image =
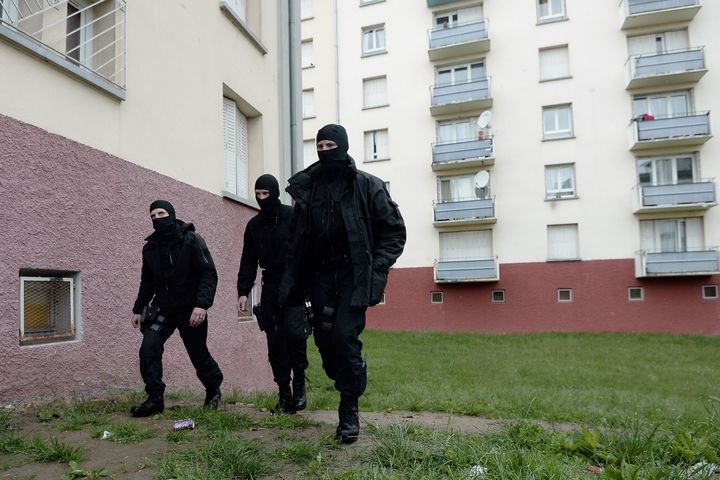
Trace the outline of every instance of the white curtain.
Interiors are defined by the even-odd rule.
[[[385,105],[387,104],[386,77],[380,77],[382,78],[369,79],[363,80],[363,91],[364,107],[371,107]]]
[[[301,64],[303,68],[309,67],[313,65],[313,57],[314,51],[313,40],[303,41],[301,44]]]
[[[570,224],[568,225],[551,225],[547,227],[548,245],[548,258],[553,260],[574,259],[579,258],[578,247],[578,228],[577,224]]]

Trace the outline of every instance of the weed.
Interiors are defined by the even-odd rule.
[[[115,476],[112,472],[105,468],[97,469],[82,469],[77,462],[72,461],[69,463],[70,471],[61,476],[61,480],[71,480],[79,478],[84,478],[90,480],[98,480],[107,477],[115,478]]]

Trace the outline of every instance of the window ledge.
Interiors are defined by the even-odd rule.
[[[542,142],[549,142],[565,140],[571,139],[575,139],[576,137],[575,135],[571,135],[569,136],[553,138],[544,138],[543,137]]]
[[[363,160],[363,163],[375,163],[379,162],[388,161],[391,159],[388,157],[387,158],[369,159],[367,159]]]
[[[123,101],[127,98],[125,89],[101,76],[88,68],[71,61],[64,56],[56,52],[37,41],[21,33],[15,29],[2,24],[0,24],[0,39],[4,39],[15,46],[36,57],[49,63],[118,100]]]
[[[311,20],[315,19],[314,18],[314,16],[311,16],[307,17],[301,18],[301,22]]]
[[[252,202],[248,199],[239,196],[230,192],[223,190],[221,193],[222,197],[223,197],[246,206],[259,211],[258,205],[254,202]]]
[[[361,55],[361,59],[362,58],[377,56],[386,54],[389,52],[385,49],[383,50],[373,51],[369,52],[365,52]]]
[[[369,110],[382,108],[389,107],[389,103],[385,103],[387,104],[372,106],[365,106],[361,109],[364,110]]]
[[[225,1],[220,1],[220,8],[223,12],[250,41],[255,47],[259,51],[264,55],[268,54],[268,49],[256,35],[252,31],[246,23],[242,20],[234,9]]]
[[[536,26],[537,25],[538,26],[548,24],[556,23],[560,22],[569,21],[569,18],[566,16],[562,17],[554,18],[542,19],[538,19]]]
[[[567,259],[547,259],[548,264],[549,263],[566,262],[578,262],[582,261],[581,258],[571,258]]]
[[[540,78],[539,83],[544,83],[561,80],[572,79],[573,77],[572,75],[568,75],[569,76],[558,77],[545,79],[541,79]]]
[[[306,70],[315,68],[316,66],[313,64],[311,64],[307,66],[303,66],[302,69],[302,70]]]
[[[311,115],[313,116],[309,116],[305,117],[305,116],[301,119],[306,120],[317,118],[316,117],[316,115]]]
[[[550,202],[568,200],[575,200],[579,199],[579,196],[575,195],[574,196],[570,196],[552,197],[546,197],[545,200],[546,202]]]
[[[363,1],[361,0],[359,4],[360,7],[362,7],[374,4],[381,3],[385,2],[385,0],[371,0]]]

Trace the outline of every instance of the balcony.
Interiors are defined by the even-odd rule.
[[[433,171],[442,171],[460,168],[487,166],[494,164],[494,155],[493,150],[492,137],[484,137],[486,138],[475,140],[468,140],[455,142],[439,143],[432,145],[433,155],[432,167]]]
[[[656,54],[632,55],[626,63],[628,76],[626,90],[648,87],[697,82],[706,74],[704,51],[703,47],[689,49],[677,50]]]
[[[661,252],[639,251],[636,260],[636,277],[679,276],[711,275],[720,273],[717,248],[713,247],[707,249],[679,252]]]
[[[486,258],[482,259],[456,260],[436,260],[434,269],[435,283],[441,283],[468,282],[493,282],[499,280],[499,267],[497,262],[497,258]]]
[[[494,204],[494,198],[489,198],[481,199],[475,198],[475,199],[455,201],[438,202],[434,204],[434,225],[437,227],[449,227],[491,224],[496,223]]]
[[[490,42],[487,25],[487,19],[481,20],[449,26],[440,26],[429,30],[429,47],[428,54],[430,61],[439,61],[461,56],[481,54],[487,52],[490,48]]]
[[[120,100],[125,100],[126,32],[126,5],[124,0],[98,0],[80,8],[67,0],[39,1],[5,0],[0,18],[0,38],[17,48]]]
[[[699,0],[622,0],[620,4],[622,11],[623,22],[621,27],[623,30],[641,27],[653,26],[671,23],[684,22],[688,22],[694,18],[701,6]]]
[[[428,8],[432,8],[434,7],[446,5],[458,2],[462,0],[427,0],[427,4]]]
[[[635,119],[630,124],[630,151],[675,147],[700,146],[712,138],[710,127],[709,112],[699,112],[680,116],[662,117],[647,120]]]
[[[715,185],[714,180],[702,180],[696,182],[675,184],[638,186],[634,188],[636,192],[634,213],[656,213],[683,210],[681,211],[706,210],[716,205]]]
[[[492,106],[492,99],[490,96],[490,78],[484,78],[467,82],[435,85],[431,89],[431,105],[430,109],[432,115],[438,115],[459,113],[477,111],[488,108]]]

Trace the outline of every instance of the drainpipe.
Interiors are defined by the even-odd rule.
[[[339,19],[338,10],[338,4],[337,0],[334,0],[334,13],[335,17],[334,21],[335,51],[335,58],[336,62],[335,69],[336,97],[336,123],[341,125],[340,118],[340,87],[339,74],[340,70],[339,59],[339,32],[338,17]]]
[[[302,84],[301,51],[300,1],[294,0],[287,0],[287,4],[289,16],[289,41],[288,46],[289,62],[285,64],[289,66],[289,110],[291,154],[290,169],[291,175],[304,169],[302,143],[303,139],[302,124]]]

